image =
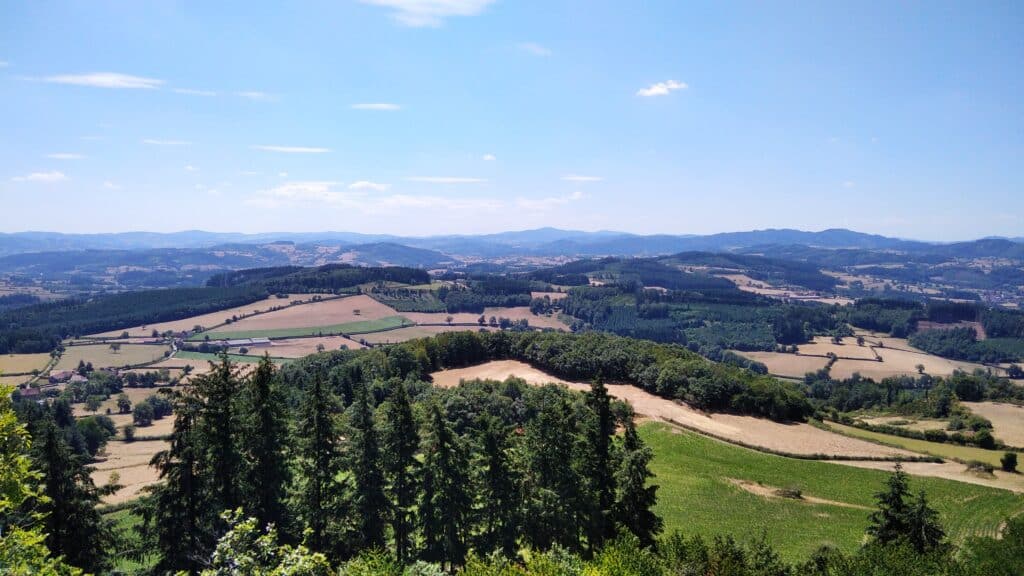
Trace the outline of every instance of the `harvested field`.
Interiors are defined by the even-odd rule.
[[[805,356],[789,353],[767,352],[735,352],[745,357],[763,363],[768,369],[769,373],[774,375],[795,378],[803,378],[806,373],[815,372],[825,367],[828,361],[825,357]]]
[[[361,334],[390,330],[406,326],[410,326],[414,324],[403,316],[390,316],[378,319],[358,321],[332,325],[291,328],[210,333],[204,333],[202,337],[215,337],[222,339],[269,338],[277,339],[286,338],[296,338],[310,336],[350,335]],[[190,340],[197,341],[202,338],[195,336]]]
[[[120,440],[111,440],[106,446],[104,455],[93,466],[92,478],[99,487],[109,483],[111,474],[115,472],[119,475],[119,483],[125,487],[111,495],[105,496],[102,500],[104,504],[117,504],[131,500],[139,496],[144,488],[159,481],[158,471],[149,465],[151,458],[158,452],[169,448],[169,442],[162,440],[142,440],[128,443]]]
[[[730,441],[778,452],[803,455],[823,454],[848,457],[880,457],[913,456],[911,452],[879,445],[819,429],[807,424],[785,424],[759,418],[726,414],[705,414],[681,403],[658,397],[632,385],[608,384],[609,394],[632,405],[637,414],[672,423]],[[461,380],[486,379],[503,381],[512,375],[533,384],[558,383],[575,390],[589,390],[590,384],[570,382],[559,379],[518,361],[493,361],[473,367],[435,372],[432,376],[435,384],[444,387],[456,386]]]
[[[531,292],[531,298],[541,298],[548,297],[552,301],[557,301],[566,298],[569,294],[566,292],[538,292],[534,291],[536,292]]]
[[[909,375],[917,375],[916,365],[920,364],[925,367],[925,372],[934,376],[949,376],[956,370],[971,372],[976,369],[985,370],[989,368],[980,364],[946,359],[925,353],[885,347],[887,348],[874,348],[882,358],[882,362],[863,360],[855,360],[841,359],[834,364],[831,371],[833,378],[842,379],[851,377],[855,372],[859,372],[863,377],[875,379],[877,381],[890,376]]]
[[[110,331],[92,335],[96,337],[107,337],[118,338],[123,332],[127,331],[131,337],[149,337],[154,329],[161,333],[167,331],[180,332],[191,331],[195,325],[210,327],[221,324],[233,316],[248,316],[260,311],[265,311],[273,307],[286,306],[295,301],[309,301],[314,295],[309,294],[300,294],[296,295],[290,295],[286,298],[278,298],[274,296],[246,305],[178,320],[128,328]]]
[[[110,417],[115,420],[115,424],[123,424],[116,417],[126,416],[129,424],[131,421],[131,414],[122,415],[118,414],[117,399],[118,394],[114,394],[108,399],[102,402],[99,409],[94,413],[86,411],[84,403],[77,403],[72,405],[73,413],[75,417],[89,416],[94,414],[99,415],[105,415],[108,408],[111,412]],[[160,390],[165,388],[172,389],[174,387],[155,387],[153,388],[123,388],[122,392],[128,396],[133,406],[145,399],[158,394]]]
[[[477,326],[413,326],[398,329],[359,335],[355,337],[370,344],[390,344],[403,342],[414,339],[435,336],[442,333],[448,332],[471,331],[478,331],[482,329]]]
[[[132,366],[152,362],[164,357],[164,353],[170,351],[170,347],[165,345],[122,345],[119,351],[115,352],[111,350],[108,344],[93,344],[95,345],[70,346],[66,348],[55,368],[57,370],[68,370],[75,369],[80,361],[91,362],[94,368]]]
[[[834,344],[830,337],[818,336],[813,339],[812,343],[798,345],[798,353],[804,355],[814,355],[825,356],[832,353],[841,358],[855,358],[873,360],[875,359],[875,354],[871,348],[865,343],[864,347],[857,344],[856,338],[850,337],[846,337],[841,340],[842,344]]]
[[[325,351],[338,350],[343,346],[351,350],[365,348],[358,341],[341,336],[328,336],[326,337],[316,337],[275,340],[270,348],[254,348],[249,350],[249,354],[266,351],[273,357],[286,358],[297,358],[316,353],[318,345],[323,345]],[[229,349],[229,353],[238,353],[239,349]]]
[[[917,323],[917,331],[936,330],[948,330],[956,328],[970,328],[974,329],[978,340],[984,340],[987,336],[983,326],[980,322],[968,321],[961,321],[953,323],[944,323],[922,320]]]
[[[540,328],[551,328],[559,330],[567,330],[568,326],[556,317],[534,315],[529,308],[530,307],[489,307],[485,309],[483,315],[488,323],[492,316],[496,318],[507,318],[514,321],[525,319],[531,327]],[[453,318],[452,323],[457,324],[472,324],[477,325],[481,314],[465,313],[457,313],[449,314],[443,313],[404,313],[406,317],[418,324],[446,324],[449,316]]]
[[[9,374],[18,374],[29,373],[35,370],[41,370],[46,367],[51,358],[49,354],[45,353],[37,354],[14,354],[0,355],[0,373]]]
[[[1024,475],[1003,472],[997,468],[992,475],[968,472],[964,464],[958,462],[951,461],[942,463],[916,462],[906,462],[902,463],[904,470],[911,475],[946,479],[976,485],[1002,489],[1019,494],[1024,493]],[[896,463],[883,461],[846,461],[840,460],[834,462],[844,465],[867,469],[892,471]]]
[[[1003,452],[950,443],[941,443],[880,433],[828,421],[827,427],[837,432],[848,436],[899,447],[920,454],[926,454],[946,459],[958,460],[962,462],[975,461],[983,462],[998,467]]]
[[[1018,447],[1024,447],[1024,407],[1010,404],[991,402],[963,402],[972,412],[990,420],[994,427],[994,436],[1008,445]]]
[[[946,420],[909,420],[905,417],[899,416],[878,416],[880,417],[861,418],[865,423],[873,425],[882,425],[897,426],[903,429],[919,431],[934,430],[945,430],[948,426],[949,422]],[[898,424],[901,422],[907,422],[904,424]]]
[[[211,338],[227,337],[226,334],[250,333],[257,335],[296,329],[318,328],[323,327],[326,332],[328,327],[352,323],[376,320],[398,316],[398,312],[366,295],[354,296],[317,302],[288,308],[243,319],[215,329],[209,332]]]
[[[31,376],[0,376],[0,385],[9,386],[15,386],[21,384],[25,382],[31,378]]]

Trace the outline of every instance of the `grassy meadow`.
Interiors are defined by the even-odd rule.
[[[266,337],[267,338],[287,338],[309,336],[314,336],[322,334],[346,334],[350,335],[377,332],[414,325],[411,321],[401,316],[391,316],[378,319],[350,322],[332,325],[243,331],[207,333],[194,336],[189,340],[196,341],[204,340],[207,335],[212,339],[224,340]]]
[[[963,462],[972,461],[984,462],[999,468],[1001,458],[1005,451],[987,450],[971,446],[965,446],[952,443],[942,443],[898,436],[871,431],[835,423],[828,421],[827,426],[834,431],[846,435],[882,443],[920,453]]]

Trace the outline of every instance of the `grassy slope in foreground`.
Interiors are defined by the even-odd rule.
[[[1000,460],[1005,451],[987,450],[972,446],[965,446],[952,443],[941,443],[881,433],[844,425],[832,422],[826,422],[829,428],[838,433],[901,448],[915,452],[963,462],[976,461],[984,462],[996,467],[1000,467]]]
[[[203,340],[207,335],[213,340],[226,340],[264,337],[269,338],[282,338],[337,334],[345,334],[350,335],[376,332],[414,325],[411,321],[401,316],[390,316],[374,320],[359,321],[326,326],[316,326],[293,328],[229,332],[211,332],[193,336],[188,340],[195,341]]]
[[[676,529],[689,536],[697,534],[707,537],[730,534],[740,539],[754,539],[763,532],[787,561],[803,560],[819,546],[828,544],[850,552],[861,544],[875,493],[882,489],[888,473],[821,462],[791,459],[762,453],[724,443],[693,433],[676,430],[665,424],[649,422],[640,426],[641,435],[654,452],[651,468],[657,476],[653,482],[659,486],[657,511],[665,520],[666,534]],[[994,535],[1005,517],[1024,511],[1024,500],[1010,492],[946,480],[916,476],[911,478],[911,490],[925,489],[931,502],[939,512],[948,534],[954,541],[976,533]],[[755,495],[731,483],[729,479],[747,480],[775,487],[798,487],[807,496],[854,505],[860,508],[810,503]]]

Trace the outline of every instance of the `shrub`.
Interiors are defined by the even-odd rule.
[[[1017,466],[1018,461],[1017,454],[1013,452],[1006,452],[1001,459],[1001,470],[1008,472],[1016,472]]]
[[[123,432],[125,442],[133,442],[135,439],[136,426],[129,424],[124,426],[122,430]]]
[[[967,462],[967,471],[972,472],[991,474],[994,470],[994,466],[985,462],[973,460]]]

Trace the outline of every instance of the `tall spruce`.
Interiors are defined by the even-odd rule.
[[[410,559],[415,523],[415,510],[419,464],[416,455],[420,442],[417,427],[405,383],[398,382],[392,397],[385,406],[383,439],[384,449],[384,468],[387,479],[387,494],[391,503],[391,512],[390,516],[395,549],[395,556],[399,563],[405,563]]]
[[[149,505],[143,508],[146,531],[153,537],[160,555],[156,568],[161,574],[182,570],[192,574],[198,574],[215,541],[214,525],[217,510],[213,505],[207,480],[203,476],[196,426],[200,407],[197,399],[190,392],[176,394],[173,400],[175,419],[168,450],[158,452],[149,463],[158,469],[162,482],[153,488]]]
[[[907,475],[904,471],[901,464],[897,463],[893,474],[888,478],[885,490],[876,494],[877,510],[869,516],[870,524],[866,532],[881,544],[887,544],[905,537],[909,534],[908,517],[910,506],[907,499],[910,495]]]
[[[72,454],[63,432],[51,418],[45,418],[37,424],[33,448],[36,467],[42,474],[41,493],[47,499],[41,508],[45,516],[46,545],[55,556],[63,556],[68,563],[89,572],[100,572],[109,567],[109,558],[106,554],[112,546],[113,531],[96,508],[104,492],[95,486],[86,467],[79,456]]]
[[[384,546],[387,523],[388,501],[384,492],[384,476],[381,464],[381,455],[375,423],[373,409],[370,402],[366,384],[362,383],[355,388],[355,400],[351,408],[350,426],[352,433],[349,440],[347,459],[352,482],[351,507],[354,518],[353,534],[350,540],[353,550],[380,548]]]
[[[586,433],[586,447],[587,455],[583,464],[588,478],[591,495],[588,505],[588,516],[586,529],[589,546],[593,549],[600,548],[606,539],[614,536],[615,532],[613,513],[615,501],[615,471],[612,458],[612,445],[616,424],[607,389],[599,377],[593,383],[586,399],[589,411]]]
[[[924,553],[933,550],[941,545],[945,537],[945,532],[940,522],[938,512],[930,507],[925,491],[921,490],[913,501],[908,512],[907,523],[908,530],[907,539],[917,552]]]
[[[477,472],[477,488],[478,534],[475,547],[483,556],[498,551],[505,557],[511,559],[516,557],[520,515],[520,498],[518,490],[518,473],[514,468],[508,453],[507,432],[497,418],[486,418],[480,440],[480,451],[474,468]]]
[[[338,432],[336,422],[340,407],[337,400],[324,383],[322,374],[317,372],[307,386],[299,410],[295,441],[298,473],[295,484],[294,505],[298,522],[310,530],[308,543],[315,551],[326,551],[328,547],[328,532],[335,515],[335,476],[339,470]]]
[[[268,524],[283,525],[285,518],[284,496],[289,474],[286,452],[288,427],[286,400],[275,368],[269,357],[265,355],[252,375],[245,380],[242,393],[240,447],[246,471],[244,475],[243,506],[247,513],[256,518],[260,527],[265,528]]]
[[[663,520],[651,510],[657,502],[657,485],[648,485],[648,480],[654,477],[648,466],[654,455],[640,438],[633,422],[630,418],[626,423],[623,441],[622,458],[617,477],[618,490],[615,506],[615,516],[618,523],[638,538],[643,546],[650,546],[654,544],[657,536],[663,528]]]
[[[458,438],[446,421],[440,407],[435,403],[430,406],[423,447],[422,493],[419,508],[422,530],[422,557],[428,561],[437,562],[450,569],[461,564],[467,552],[468,514],[472,501],[469,491],[468,460]]]
[[[240,504],[241,463],[238,448],[238,417],[236,406],[240,385],[237,368],[225,352],[210,373],[198,377],[194,380],[193,388],[199,401],[199,413],[196,425],[207,475],[216,500],[216,506],[221,509],[233,509]]]

